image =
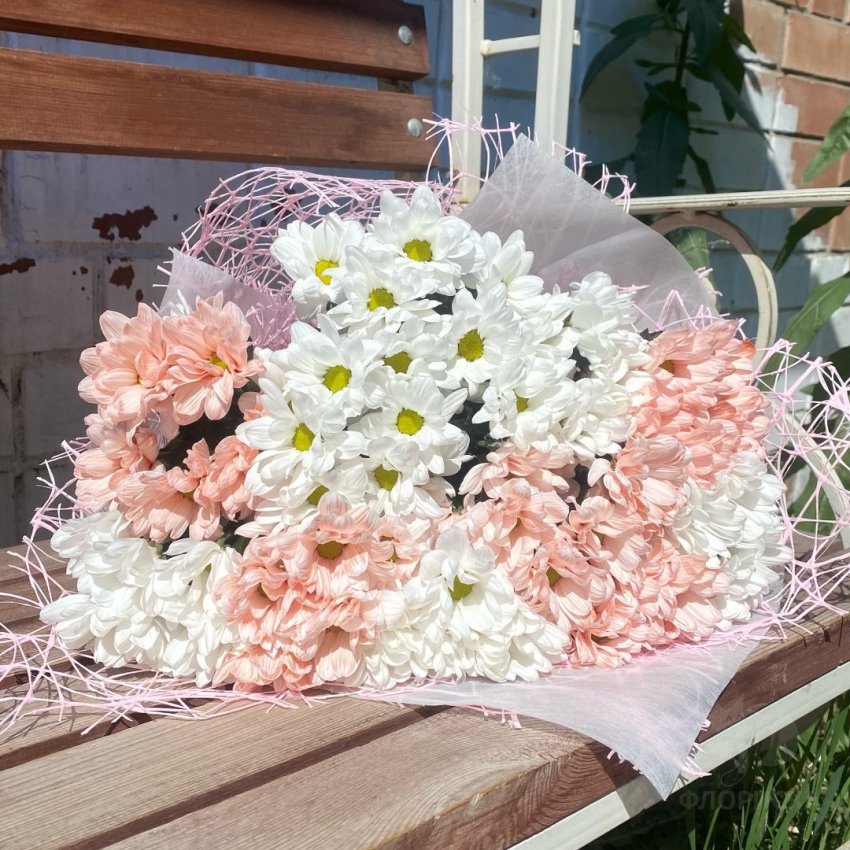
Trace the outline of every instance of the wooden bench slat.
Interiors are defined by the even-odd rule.
[[[419,723],[428,712],[341,698],[310,710],[269,709],[260,706],[198,722],[162,719],[126,730],[119,735],[100,738],[0,771],[0,846],[26,850],[47,850],[72,847],[102,847],[112,841],[144,831],[165,821],[206,807],[215,802],[350,748],[355,753],[360,743],[405,725]],[[285,811],[276,807],[265,814],[278,834],[285,823]]]
[[[414,95],[274,80],[7,49],[0,49],[0,147],[237,161],[409,169],[424,168],[432,152],[432,142],[407,134],[407,120],[431,116],[430,98]]]
[[[139,0],[105,3],[99,0],[4,0],[0,13],[0,29],[43,35],[288,65],[402,79],[416,79],[430,72],[423,7],[390,0],[323,0],[317,3],[295,0],[200,0],[190,3],[174,3],[167,0]],[[407,45],[398,38],[399,27],[406,26],[412,31],[413,41]]]

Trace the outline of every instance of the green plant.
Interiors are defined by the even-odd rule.
[[[830,705],[814,723],[787,742],[753,748],[682,791],[591,845],[587,850],[636,850],[649,847],[663,850],[832,850],[850,838],[850,698],[845,695]]]
[[[850,105],[838,117],[829,129],[803,176],[805,182],[810,182],[850,149]],[[773,271],[778,272],[784,265],[799,242],[808,234],[827,223],[845,210],[845,206],[812,208],[790,227],[783,245],[773,265]],[[841,185],[850,187],[850,179]]]
[[[753,48],[752,43],[735,19],[725,12],[723,0],[656,0],[657,12],[628,19],[611,28],[612,39],[595,55],[588,68],[582,87],[582,98],[600,72],[641,40],[660,32],[670,33],[673,55],[667,62],[637,58],[637,63],[653,81],[645,84],[646,92],[635,149],[613,164],[618,168],[632,160],[639,191],[645,195],[666,195],[678,184],[686,159],[691,160],[706,192],[716,191],[709,163],[695,151],[690,134],[716,132],[697,124],[702,107],[688,98],[687,85],[689,75],[714,85],[728,121],[738,114],[755,130],[761,133],[756,116],[741,94],[745,76],[744,64],[736,51],[737,44]]]

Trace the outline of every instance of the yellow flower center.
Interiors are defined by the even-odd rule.
[[[328,270],[338,268],[338,262],[331,260],[318,260],[315,265],[314,270],[315,274],[324,285],[329,285],[332,281],[331,275],[327,274]]]
[[[668,359],[664,361],[660,364],[660,368],[671,373],[674,373],[675,365],[673,361]]]
[[[393,355],[388,356],[384,358],[384,363],[393,369],[397,373],[405,374],[410,366],[412,359],[408,353],[404,351],[401,351]]]
[[[306,424],[302,423],[295,430],[292,441],[292,446],[297,450],[303,452],[307,451],[311,446],[314,439],[315,435]]]
[[[324,543],[317,544],[315,552],[321,557],[328,559],[337,559],[342,553],[344,548],[344,544],[335,540],[331,540]]]
[[[258,584],[255,589],[258,595],[262,598],[267,601],[271,601],[270,598],[265,591],[262,584]]]
[[[209,358],[209,362],[213,365],[226,371],[228,371],[228,367],[225,361],[219,357],[215,353]]]
[[[526,411],[528,407],[529,403],[528,398],[520,396],[520,395],[515,393],[516,399],[516,406],[519,413]]]
[[[407,408],[403,408],[398,414],[396,422],[398,430],[403,434],[411,436],[419,432],[424,424],[424,417],[417,412]]]
[[[562,577],[554,568],[550,567],[547,571],[546,575],[549,585],[552,586],[556,584]]]
[[[382,287],[371,290],[369,294],[367,305],[370,311],[374,311],[381,307],[388,309],[397,305],[393,295],[386,289]]]
[[[335,365],[328,368],[323,377],[323,383],[332,393],[336,393],[347,387],[349,384],[352,372],[346,367],[342,365]]]
[[[449,591],[451,598],[456,602],[458,602],[467,596],[472,592],[473,585],[464,583],[456,576]]]
[[[388,469],[380,465],[374,470],[373,474],[379,486],[388,491],[392,490],[398,480],[399,472],[393,469]]]
[[[411,259],[418,262],[428,262],[432,260],[432,250],[431,245],[428,241],[420,239],[412,239],[403,246],[404,253]]]
[[[474,361],[482,357],[484,353],[484,346],[482,338],[476,329],[472,329],[465,334],[459,341],[457,347],[458,355],[468,361]]]
[[[322,496],[328,492],[328,488],[322,485],[318,485],[307,498],[308,503],[313,506],[317,506]]]

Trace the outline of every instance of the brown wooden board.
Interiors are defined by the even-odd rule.
[[[431,99],[414,95],[284,81],[0,48],[0,147],[255,162],[373,168],[423,169],[432,153],[433,142],[407,133],[407,120],[431,117]]]
[[[165,0],[134,0],[130,2],[95,0],[4,0],[0,7],[0,29],[51,36],[190,53],[402,79],[415,79],[428,74],[429,66],[423,7],[392,0],[323,0],[314,3],[301,0],[196,0],[190,3],[176,3]],[[397,33],[403,25],[410,29],[413,41],[405,45]]]
[[[396,848],[406,850],[505,848],[604,796],[636,776],[631,766],[610,758],[607,747],[552,724],[527,719],[518,731],[470,712],[452,709],[433,713],[345,699],[314,709],[253,709],[198,723],[159,719],[103,738],[104,726],[83,742],[74,734],[91,720],[86,711],[60,722],[43,717],[0,743],[0,847],[128,850],[235,849],[257,845],[308,848]],[[838,611],[821,611],[802,628],[792,628],[783,640],[759,645],[711,711],[708,737],[850,660],[849,595],[834,599]]]

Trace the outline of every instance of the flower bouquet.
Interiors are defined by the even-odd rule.
[[[661,759],[667,772],[654,772],[654,755],[593,727],[593,734],[614,744],[667,791],[709,709],[747,651],[744,637],[774,618],[787,564],[795,564],[783,485],[772,446],[786,450],[793,436],[778,429],[777,394],[758,384],[758,356],[735,322],[714,316],[701,282],[665,242],[522,138],[466,212],[453,215],[444,186],[350,182],[348,206],[314,190],[321,179],[275,169],[258,173],[289,197],[269,223],[253,224],[269,197],[253,174],[247,215],[213,203],[196,242],[175,256],[169,288],[158,312],[142,304],[134,318],[108,312],[100,319],[105,341],[82,353],[80,395],[97,408],[86,420],[87,440],[66,446],[75,463],[73,515],[60,508],[60,487],[37,517],[76,583],[76,591],[38,597],[49,636],[31,639],[43,656],[29,665],[66,677],[46,652],[90,650],[99,673],[77,672],[113,711],[125,697],[151,705],[199,693],[224,699],[289,700],[318,689],[413,702],[454,702],[553,717],[583,731],[601,713],[626,665],[636,668],[629,689],[648,715],[659,701],[658,682],[693,677],[694,696],[660,707],[656,727],[681,714],[688,720]],[[581,215],[539,196],[565,184]],[[116,670],[129,667],[158,674],[127,683]],[[818,552],[836,532],[815,541]]]

